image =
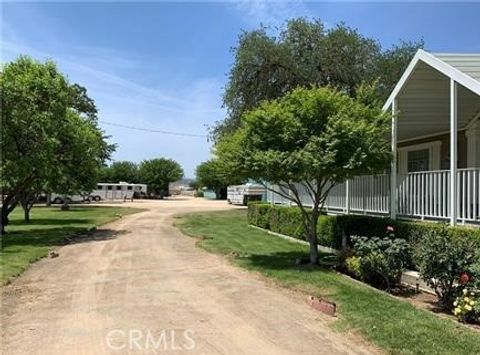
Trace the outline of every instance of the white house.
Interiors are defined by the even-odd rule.
[[[448,220],[453,225],[457,223],[480,223],[480,54],[434,54],[419,50],[407,68],[383,107],[393,113],[391,135],[391,141],[394,157],[390,174],[371,176],[360,176],[337,186],[331,191],[326,203],[327,210],[338,213],[361,213],[425,219]],[[277,197],[270,193],[269,200],[282,203]]]

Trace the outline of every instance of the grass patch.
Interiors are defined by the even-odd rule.
[[[139,212],[144,210],[135,208],[86,206],[72,206],[70,211],[61,211],[59,207],[49,208],[41,206],[32,208],[30,223],[23,223],[23,210],[19,207],[10,214],[10,223],[6,228],[7,234],[1,237],[1,249],[0,253],[1,263],[0,285],[23,272],[31,263],[47,255],[50,250],[56,246],[61,245],[64,237],[70,234],[85,231],[93,227],[113,221],[122,216]]]
[[[454,321],[441,318],[427,311],[418,309],[406,301],[395,298],[331,271],[325,269],[296,266],[294,262],[298,257],[305,256],[309,249],[305,246],[282,239],[247,226],[245,210],[237,211],[198,213],[180,217],[175,224],[187,235],[205,237],[198,244],[210,252],[226,254],[233,252],[238,253],[240,257],[233,259],[235,264],[250,270],[257,271],[283,285],[325,297],[337,303],[339,312],[339,322],[335,322],[335,328],[340,331],[348,329],[356,330],[366,338],[392,354],[480,354],[480,334]]]

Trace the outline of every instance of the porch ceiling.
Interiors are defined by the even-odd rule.
[[[416,65],[411,75],[397,96],[398,111],[398,139],[399,141],[441,133],[449,132],[450,128],[450,78],[420,60]],[[458,129],[465,128],[480,112],[480,96],[459,84],[458,85]]]

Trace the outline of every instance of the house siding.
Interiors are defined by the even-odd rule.
[[[399,143],[397,148],[403,148],[430,142],[441,141],[440,152],[440,169],[444,170],[450,168],[450,136],[447,132],[447,134],[442,134],[421,139],[411,140],[407,142]],[[458,134],[458,168],[467,168],[467,139],[464,131],[460,131]]]

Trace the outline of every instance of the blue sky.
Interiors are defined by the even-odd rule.
[[[1,38],[2,62],[10,61],[20,54],[28,54],[40,60],[53,58],[69,79],[86,87],[98,105],[100,120],[125,125],[197,134],[206,134],[206,127],[223,118],[225,114],[221,104],[221,95],[233,57],[230,51],[242,29],[247,30],[258,27],[260,23],[279,27],[287,18],[301,16],[321,18],[329,27],[343,21],[366,35],[377,39],[387,48],[400,39],[411,40],[423,38],[428,50],[439,52],[480,52],[480,27],[478,23],[480,3],[435,3],[295,2],[242,1],[238,2],[159,2],[137,3],[116,2],[54,3],[28,3],[8,2],[2,4]],[[209,158],[211,144],[203,137],[183,137],[136,131],[111,126],[101,123],[102,127],[119,146],[113,159],[138,161],[161,156],[176,159],[184,168],[187,177],[193,177],[196,164]]]

